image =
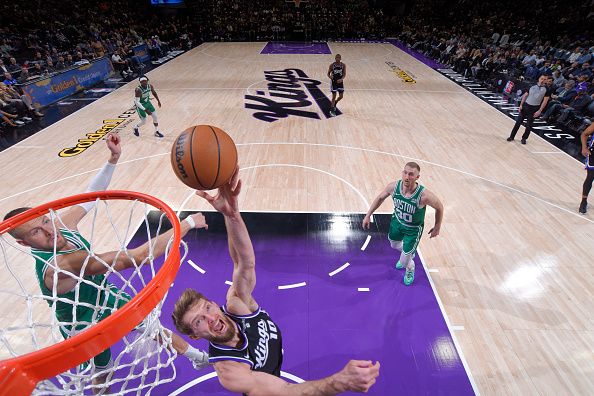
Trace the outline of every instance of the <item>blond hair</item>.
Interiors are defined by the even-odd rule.
[[[203,299],[209,301],[206,297],[200,293],[192,289],[188,288],[182,294],[175,304],[174,310],[172,314],[172,318],[175,326],[180,333],[188,335],[191,335],[193,332],[190,326],[183,322],[183,318],[187,311],[192,307],[198,303]]]
[[[415,162],[410,162],[406,163],[405,167],[407,167],[407,166],[412,168],[416,168],[419,172],[420,174],[420,169],[421,171],[419,164],[418,164]]]

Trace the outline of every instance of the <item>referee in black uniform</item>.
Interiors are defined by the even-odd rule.
[[[544,75],[541,75],[538,80],[537,84],[532,86],[529,90],[523,94],[519,108],[520,111],[510,135],[506,140],[510,142],[513,141],[518,130],[524,119],[527,119],[524,133],[521,139],[521,144],[526,144],[526,141],[530,134],[534,119],[540,116],[547,104],[551,94],[549,89],[546,84],[548,76]]]

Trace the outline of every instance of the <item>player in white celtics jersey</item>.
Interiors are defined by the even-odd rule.
[[[10,231],[18,243],[31,248],[31,252],[36,260],[35,268],[42,294],[49,296],[57,295],[60,299],[55,302],[57,319],[61,323],[60,330],[65,339],[82,331],[87,327],[104,319],[129,301],[130,297],[105,279],[107,268],[101,261],[112,264],[117,272],[133,266],[134,262],[142,263],[150,253],[155,257],[162,255],[174,230],[169,230],[139,247],[129,250],[129,255],[116,251],[95,254],[91,257],[89,253],[92,249],[89,242],[78,231],[78,224],[93,207],[95,202],[88,202],[66,208],[53,222],[47,214],[34,219]],[[111,154],[108,161],[90,183],[87,192],[104,190],[108,187],[121,153],[120,140],[118,134],[107,134],[106,141]],[[192,347],[177,334],[172,333],[172,343],[177,352],[186,356],[199,368],[208,366],[208,354]],[[204,216],[199,213],[181,223],[182,237],[192,228],[206,228]],[[112,366],[110,348],[93,358],[95,369],[100,372]],[[3,218],[5,220],[29,209],[25,207],[12,210]],[[109,372],[97,376],[92,382],[96,385],[104,384]],[[59,268],[56,281],[54,281],[55,267]],[[70,274],[83,278],[85,282],[80,281]],[[150,243],[154,243],[153,251],[149,252]],[[48,304],[54,304],[53,299],[47,299]]]
[[[153,86],[149,82],[146,76],[139,77],[139,85],[135,90],[135,101],[134,101],[136,110],[140,118],[140,122],[134,126],[134,136],[140,136],[139,128],[146,123],[147,114],[151,115],[155,129],[155,136],[161,138],[165,136],[159,131],[158,120],[156,110],[150,100],[151,93],[155,98],[160,109],[161,105],[161,102]]]
[[[404,284],[408,286],[413,283],[415,270],[414,257],[423,232],[425,210],[427,205],[435,208],[435,226],[428,232],[431,238],[439,236],[443,215],[443,206],[440,200],[431,192],[417,182],[420,176],[420,166],[414,162],[410,162],[405,165],[402,175],[402,179],[388,184],[384,190],[374,199],[362,223],[363,229],[369,229],[372,214],[379,208],[385,199],[391,196],[394,203],[394,208],[388,237],[392,248],[401,251],[400,257],[396,264],[396,268],[401,269],[405,267]]]

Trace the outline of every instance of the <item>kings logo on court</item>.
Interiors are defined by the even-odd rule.
[[[268,83],[265,91],[260,89],[255,91],[255,95],[245,94],[245,108],[255,110],[252,116],[262,121],[272,122],[292,116],[314,119],[330,118],[331,101],[320,88],[321,82],[311,78],[302,70],[294,68],[280,70],[264,71],[265,79]],[[336,114],[342,114],[337,109]],[[314,101],[317,107],[313,106]]]

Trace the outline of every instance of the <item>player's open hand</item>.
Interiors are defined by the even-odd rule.
[[[239,213],[238,200],[238,196],[241,190],[241,181],[239,178],[239,168],[237,168],[229,181],[223,185],[219,187],[216,195],[212,196],[206,192],[200,190],[196,191],[197,195],[203,198],[207,201],[219,212],[226,216],[230,216]]]
[[[337,379],[344,389],[344,391],[367,392],[374,383],[379,375],[380,365],[379,361],[373,364],[372,361],[352,360],[337,374]]]

